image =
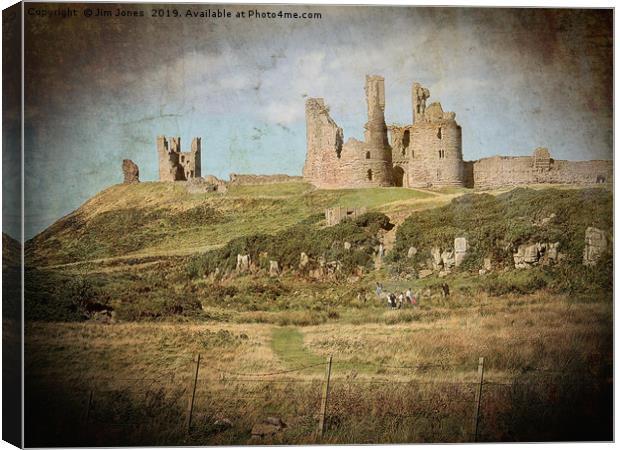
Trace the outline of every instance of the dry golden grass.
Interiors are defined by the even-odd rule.
[[[547,430],[532,429],[523,408],[534,418],[543,413],[531,406],[532,396],[556,414],[565,409],[563,402],[580,395],[566,389],[574,384],[595,390],[594,397],[606,389],[606,378],[611,377],[612,305],[608,303],[571,303],[563,296],[540,293],[524,296],[486,297],[475,303],[393,311],[375,310],[382,316],[374,323],[352,324],[347,318],[300,328],[285,328],[263,323],[123,323],[110,325],[94,324],[29,323],[26,330],[26,385],[31,405],[41,405],[40,389],[59,401],[62,414],[54,413],[55,423],[35,415],[37,436],[31,443],[152,444],[227,444],[248,442],[251,425],[267,415],[279,415],[291,426],[275,443],[311,443],[314,439],[325,357],[333,355],[332,386],[325,443],[386,442],[457,442],[471,440],[470,427],[478,357],[485,356],[484,426],[481,439],[556,439],[561,436],[560,424],[542,421]],[[72,429],[79,417],[69,416],[66,409],[84,411],[90,390],[97,398],[86,434],[50,435],[49,426]],[[185,432],[184,418],[194,369],[193,356],[200,353],[202,359],[195,408],[195,427],[190,435]],[[92,429],[105,430],[109,419],[123,434],[93,434]],[[222,431],[214,425],[221,418],[231,418],[234,426]],[[297,334],[303,336],[299,343],[285,344]],[[310,369],[288,372],[303,365],[318,365]],[[143,425],[126,425],[133,416]]]

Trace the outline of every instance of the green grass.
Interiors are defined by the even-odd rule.
[[[259,185],[233,185],[228,189],[227,196],[245,196],[249,197],[270,196],[274,197],[295,196],[301,195],[311,191],[315,188],[309,183],[301,182],[289,182],[285,183],[279,183]]]
[[[433,197],[433,194],[419,190],[398,188],[370,188],[368,189],[345,189],[330,191],[321,191],[316,193],[316,197],[325,196],[333,196],[335,197],[330,205],[331,207],[340,206],[353,206],[357,207],[364,206],[370,209],[379,208],[383,205],[394,202],[408,200],[419,200]]]
[[[325,359],[317,355],[304,347],[303,334],[297,328],[285,327],[278,327],[273,329],[271,344],[272,349],[279,359],[286,365],[292,369],[324,363]],[[314,367],[313,371],[322,370],[321,367]]]
[[[60,220],[26,243],[27,262],[31,265],[42,266],[63,264],[96,259],[132,256],[171,255],[187,255],[218,247],[237,237],[260,233],[273,234],[306,220],[310,217],[324,214],[325,208],[335,206],[365,207],[380,211],[383,207],[403,201],[426,200],[434,194],[409,189],[393,188],[331,190],[315,190],[309,183],[297,182],[262,185],[233,186],[226,194],[212,193],[189,194],[182,183],[157,183],[151,182],[132,185],[115,185],[101,192],[72,213]]]

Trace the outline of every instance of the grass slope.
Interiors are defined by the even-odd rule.
[[[234,238],[257,233],[274,233],[296,224],[311,216],[323,213],[325,208],[335,206],[367,207],[373,210],[378,210],[404,202],[426,201],[435,197],[432,193],[415,190],[392,188],[381,188],[358,190],[316,190],[309,183],[297,182],[250,186],[233,186],[226,194],[210,193],[188,194],[184,183],[164,183],[149,182],[131,185],[115,185],[103,191],[26,243],[27,262],[31,265],[44,266],[115,257],[192,254],[220,246]]]

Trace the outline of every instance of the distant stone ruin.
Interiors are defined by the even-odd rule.
[[[157,136],[157,149],[159,160],[159,181],[184,181],[200,177],[201,175],[201,138],[197,137],[192,140],[190,152],[181,152],[181,141],[180,137],[173,137]]]
[[[384,78],[379,76],[367,76],[365,88],[368,120],[365,125],[364,142],[351,138],[345,144],[343,131],[331,117],[323,98],[308,98],[305,105],[306,113],[307,148],[303,178],[320,188],[391,186],[420,187],[448,186],[486,188],[513,185],[545,183],[552,184],[596,184],[613,182],[613,161],[604,160],[588,161],[553,160],[547,148],[537,148],[532,156],[512,157],[496,156],[475,161],[464,161],[462,151],[462,132],[453,112],[444,112],[440,102],[426,104],[431,92],[415,81],[412,86],[412,107],[413,125],[386,125],[384,114],[385,106]]]
[[[139,169],[137,165],[133,161],[128,159],[124,159],[122,163],[122,167],[124,179],[124,183],[127,184],[139,183]]]

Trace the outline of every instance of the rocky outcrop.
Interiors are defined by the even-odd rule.
[[[277,277],[280,273],[280,268],[278,262],[270,259],[269,264],[269,276],[272,277]]]
[[[267,418],[258,423],[254,424],[251,431],[251,435],[253,440],[258,440],[270,438],[273,438],[287,428],[287,425],[280,418],[272,417],[267,417]]]
[[[596,265],[602,255],[607,249],[607,245],[608,245],[606,233],[601,229],[593,227],[588,227],[585,232],[585,244],[583,258],[583,265],[592,266]]]
[[[559,248],[559,242],[554,243],[536,243],[522,244],[517,247],[517,252],[513,254],[513,257],[515,268],[527,268],[541,264],[542,265],[554,263],[560,259]]]
[[[305,271],[308,266],[310,261],[308,255],[304,252],[302,252],[300,256],[300,258],[299,269],[303,271],[304,269]]]
[[[459,267],[465,259],[467,255],[468,249],[468,243],[466,237],[457,237],[454,241],[454,253],[455,263],[456,267]]]
[[[122,167],[124,179],[124,184],[128,184],[139,183],[139,169],[138,165],[133,162],[134,161],[128,159],[124,159],[122,163]]]
[[[238,254],[237,257],[237,263],[236,268],[237,272],[242,273],[248,272],[250,269],[250,255],[242,255]]]

